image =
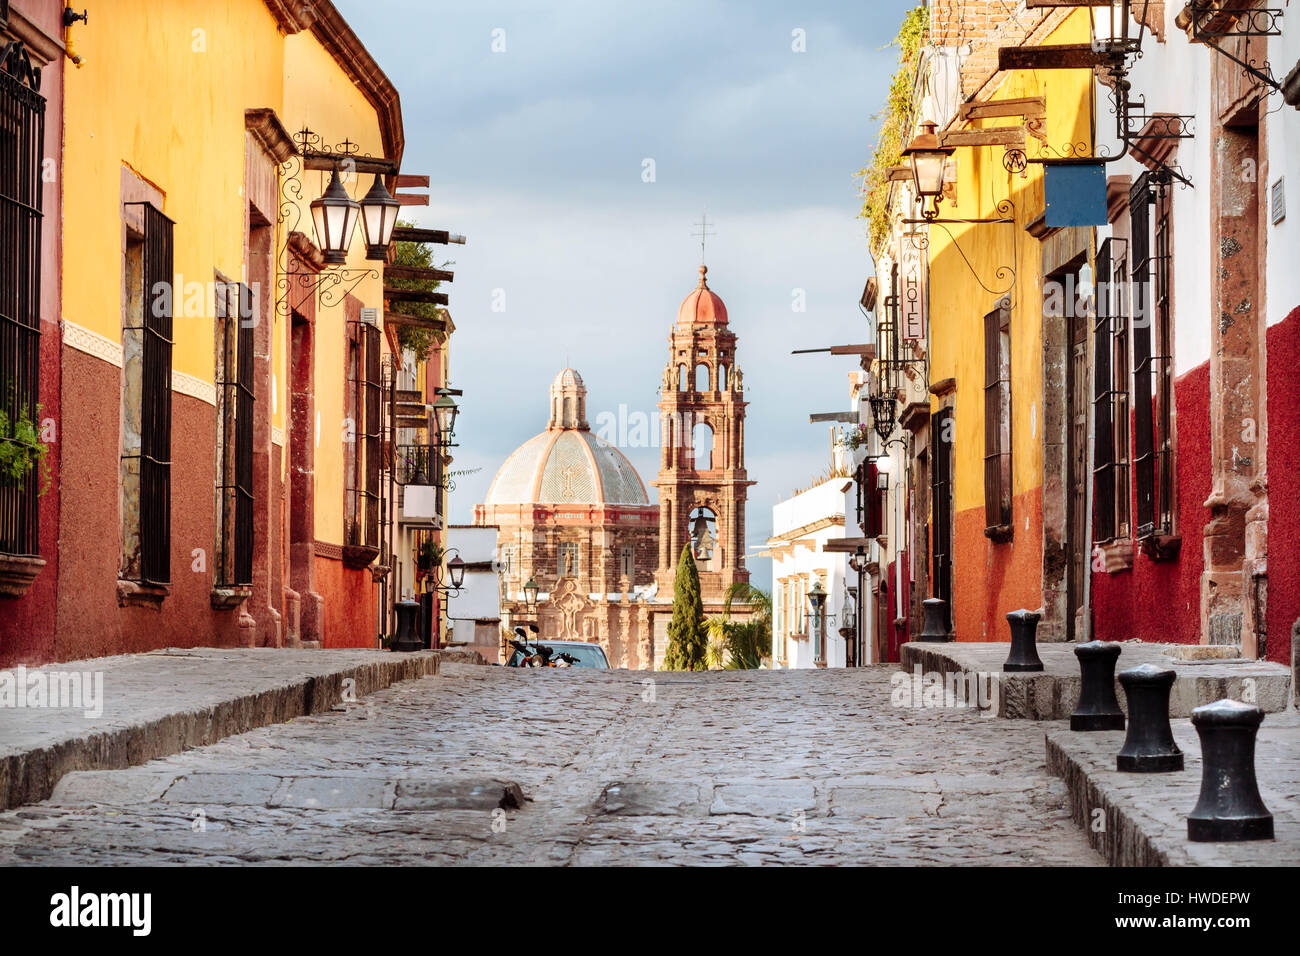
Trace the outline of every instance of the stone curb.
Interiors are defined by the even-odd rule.
[[[0,811],[49,798],[59,780],[71,771],[120,769],[201,746],[263,726],[285,722],[296,717],[325,712],[342,702],[344,681],[351,678],[358,698],[402,681],[439,674],[441,659],[440,652],[418,652],[407,654],[384,654],[373,662],[344,664],[335,669],[313,674],[299,675],[210,704],[71,738],[0,757]],[[326,665],[330,651],[310,652]]]
[[[1001,665],[1010,649],[1008,643],[962,642],[934,643],[910,642],[902,645],[899,668],[909,672],[918,665],[924,673],[990,672],[999,675],[998,717],[1045,721],[1068,719],[1077,705],[1080,689],[1078,666],[1073,655],[1074,644],[1040,643],[1037,648],[1046,668],[1041,672],[1001,672]],[[1122,652],[1116,672],[1147,662],[1174,669],[1179,675],[1171,692],[1170,717],[1188,717],[1196,706],[1225,698],[1244,699],[1246,680],[1254,681],[1254,701],[1268,714],[1289,710],[1292,687],[1290,669],[1272,662],[1176,661],[1164,656],[1165,645],[1121,641]],[[1122,709],[1126,711],[1126,699],[1116,679],[1116,695]]]
[[[1048,772],[1064,781],[1068,792],[1072,819],[1083,831],[1092,847],[1112,866],[1149,867],[1189,864],[1189,860],[1171,861],[1167,852],[1158,849],[1143,828],[1120,802],[1111,800],[1108,788],[1089,778],[1086,768],[1061,746],[1053,733],[1046,736],[1046,760]],[[1105,828],[1097,832],[1094,825],[1094,810],[1102,810]]]

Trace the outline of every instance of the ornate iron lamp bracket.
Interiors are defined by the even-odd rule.
[[[275,281],[275,313],[286,319],[304,303],[318,296],[322,307],[330,308],[340,304],[364,280],[381,278],[377,268],[331,268],[327,266],[319,270],[301,267],[301,258],[291,252],[292,235],[302,232],[303,172],[309,168],[329,168],[330,164],[358,163],[363,160],[386,164],[387,160],[374,160],[360,153],[357,145],[347,140],[328,150],[320,148],[321,138],[307,127],[292,136],[299,151],[280,165],[280,199],[277,222],[280,232],[277,275]]]
[[[995,209],[1001,216],[993,218],[955,218],[907,219],[903,222],[910,225],[936,225],[943,229],[975,280],[986,292],[999,297],[1008,297],[1014,289],[1017,281],[1018,256],[1016,242],[1012,243],[1013,264],[1009,266],[1004,264],[996,267],[993,279],[999,283],[1008,283],[1005,289],[996,290],[984,282],[953,234],[947,227],[951,225],[986,224],[1006,224],[1015,225],[1015,205],[1010,199],[1002,199]],[[911,233],[906,236],[919,251],[929,253],[929,236],[921,233]]]

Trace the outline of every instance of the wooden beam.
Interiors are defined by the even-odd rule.
[[[402,206],[429,206],[429,197],[425,195],[398,192],[395,197]]]
[[[430,318],[394,312],[386,310],[384,318],[386,324],[410,326],[438,331],[445,331],[446,323],[442,318]]]
[[[385,287],[383,291],[383,296],[393,301],[425,303],[427,304],[446,305],[450,302],[447,294],[420,290],[400,289]]]
[[[384,268],[385,278],[406,280],[448,282],[453,281],[454,273],[440,269],[398,265],[389,265]]]
[[[838,345],[829,347],[831,355],[860,355],[875,356],[875,345],[871,344],[862,344],[860,345]]]
[[[895,182],[912,181],[914,177],[913,172],[910,166],[890,166],[886,177],[888,182]]]
[[[1116,54],[1097,50],[1087,43],[1074,44],[1003,47],[998,49],[998,67],[999,71],[1016,70],[1085,69],[1111,64],[1116,58]]]
[[[396,162],[380,157],[366,157],[336,153],[307,153],[304,158],[303,165],[306,170],[331,171],[350,162],[352,171],[359,174],[373,174],[392,175],[396,173],[398,167]]]
[[[1026,9],[1074,8],[1089,7],[1095,8],[1112,6],[1112,0],[1026,0]]]
[[[844,537],[846,538],[831,538],[822,543],[822,550],[826,552],[839,553],[854,553],[859,549],[867,552],[874,539],[861,537],[857,538]]]
[[[401,226],[394,228],[392,237],[393,241],[405,241],[421,243],[446,244],[451,243],[464,244],[466,238],[451,234],[445,230],[438,230]]]
[[[399,174],[396,178],[395,188],[428,188],[430,185],[430,176],[425,175]]]
[[[839,411],[841,412],[819,413],[810,414],[810,424],[827,422],[844,423],[857,423],[857,414],[849,411]]]
[[[943,145],[953,147],[969,146],[973,147],[990,146],[1011,146],[1025,148],[1026,134],[1024,127],[995,127],[997,128],[970,130],[955,130],[942,133],[940,138]]]
[[[960,118],[968,122],[973,120],[1011,116],[1022,116],[1027,119],[1045,116],[1045,99],[1041,97],[1026,97],[1004,100],[972,102],[964,104],[960,111]]]

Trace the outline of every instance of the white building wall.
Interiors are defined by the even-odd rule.
[[[846,641],[837,634],[843,618],[846,582],[851,583],[846,554],[825,552],[824,545],[827,540],[845,537],[845,514],[852,514],[854,482],[845,476],[830,479],[773,507],[773,538],[778,539],[795,530],[826,520],[835,522],[796,540],[792,554],[773,558],[774,618],[773,641],[773,664],[778,667],[783,644],[788,648],[787,667],[793,669],[816,667],[813,634],[814,617],[805,596],[819,580],[827,593],[826,610],[827,619],[825,661],[827,667],[844,667],[846,663]],[[792,632],[801,632],[807,639],[783,641],[783,636]],[[796,578],[792,587],[782,580]]]
[[[1268,216],[1266,318],[1269,325],[1277,324],[1300,305],[1300,110],[1285,104],[1280,93],[1273,93],[1269,100],[1270,113],[1266,121],[1266,153],[1265,184],[1269,190]],[[1269,58],[1275,75],[1281,83],[1300,60],[1300,9],[1293,5],[1286,8],[1282,21],[1283,36],[1270,39]],[[1279,179],[1284,179],[1285,219],[1274,225],[1271,216],[1272,189]]]
[[[447,530],[447,550],[458,549],[460,558],[467,564],[490,564],[493,570],[466,570],[464,584],[460,594],[448,596],[447,614],[453,633],[450,639],[456,641],[472,641],[476,621],[500,620],[500,579],[495,567],[498,528],[494,527],[477,527],[453,526]]]

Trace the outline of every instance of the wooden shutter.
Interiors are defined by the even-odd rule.
[[[1110,300],[1112,273],[1112,239],[1107,239],[1098,250],[1096,260],[1094,301],[1096,309],[1094,329],[1094,463],[1093,468],[1094,490],[1093,539],[1095,543],[1108,541],[1116,537],[1115,518],[1115,455],[1112,421],[1112,404],[1113,400],[1111,314]]]
[[[1153,394],[1152,327],[1155,318],[1150,286],[1153,278],[1150,250],[1150,205],[1152,197],[1149,172],[1142,175],[1130,191],[1132,286],[1133,312],[1130,323],[1132,342],[1134,374],[1133,409],[1134,429],[1134,456],[1132,464],[1136,489],[1135,532],[1139,540],[1155,533],[1155,470]]]

